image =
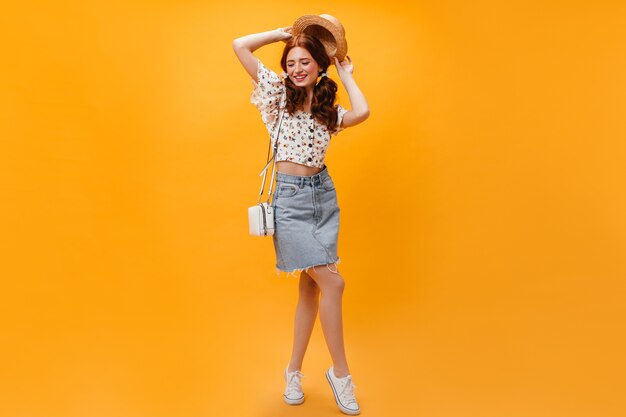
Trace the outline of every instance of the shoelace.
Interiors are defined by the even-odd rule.
[[[345,383],[341,389],[339,394],[346,404],[347,405],[353,404],[357,404],[357,402],[354,393],[355,386],[352,382],[352,378],[351,375],[345,378]]]
[[[287,374],[287,395],[296,394],[301,394],[301,379],[305,376],[299,371],[295,371]]]

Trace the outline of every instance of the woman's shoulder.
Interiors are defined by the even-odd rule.
[[[257,77],[260,82],[264,81],[265,82],[280,83],[282,86],[282,80],[280,76],[274,71],[268,67],[259,59],[258,64]]]
[[[251,97],[251,101],[260,111],[264,122],[268,127],[273,125],[276,122],[280,109],[285,107],[285,94],[286,88],[281,79],[275,72],[265,66],[262,61],[258,60],[258,70],[257,74],[258,82],[252,81],[254,88]]]

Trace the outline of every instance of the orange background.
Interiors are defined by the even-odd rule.
[[[307,403],[295,408],[282,404],[283,370],[289,358],[297,281],[275,274],[272,241],[248,236],[246,210],[255,200],[268,137],[256,109],[248,102],[252,84],[231,49],[232,38],[289,24],[304,13],[331,13],[344,23],[357,81],[370,102],[371,119],[334,137],[327,162],[338,188],[342,219],[339,249],[346,286],[344,312],[347,352],[364,416],[486,417],[624,416],[625,368],[624,353],[626,214],[626,39],[624,2],[520,1],[319,1],[315,2],[253,1],[131,1],[4,2],[0,8],[0,145],[0,248],[2,283],[0,294],[0,415],[8,417],[307,416],[339,415],[322,372],[331,364],[318,323],[303,368]],[[257,55],[277,72],[281,44],[263,47]],[[339,89],[339,103],[350,106],[345,90]]]

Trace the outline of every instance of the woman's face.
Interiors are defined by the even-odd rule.
[[[317,63],[306,49],[301,47],[293,47],[288,53],[286,61],[287,71],[286,71],[289,77],[297,87],[312,88],[316,85],[318,76],[320,69]]]

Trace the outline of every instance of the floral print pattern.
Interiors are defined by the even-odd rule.
[[[280,129],[277,157],[276,161],[289,161],[308,166],[323,168],[325,156],[332,136],[343,130],[340,126],[343,116],[348,111],[337,104],[338,118],[337,128],[333,132],[329,132],[326,126],[315,120],[312,114],[302,111],[296,111],[293,115],[285,111]],[[251,102],[259,109],[263,121],[272,138],[272,146],[274,145],[275,135],[279,119],[280,109],[284,109],[286,102],[285,87],[278,75],[269,69],[259,60],[258,62],[257,83],[252,80],[254,87],[251,97]]]

